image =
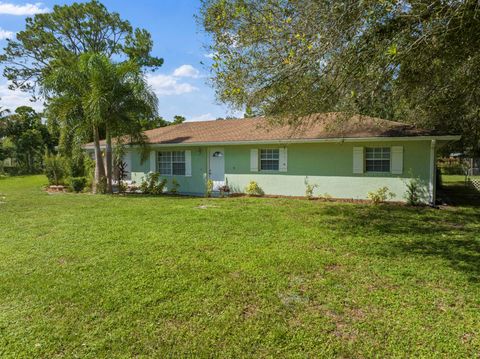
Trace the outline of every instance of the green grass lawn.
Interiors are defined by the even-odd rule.
[[[79,194],[47,194],[40,189],[46,181],[42,176],[0,179],[0,357],[213,357],[311,357],[328,356],[351,357],[433,357],[476,357],[480,352],[480,208],[464,207],[439,210],[388,205],[378,206],[300,200],[244,198],[217,199],[161,197],[128,197]]]
[[[480,207],[480,192],[476,190],[466,183],[466,178],[462,175],[442,175],[442,188],[438,192],[438,196],[443,200],[448,203],[456,205],[471,206],[475,206]],[[476,179],[480,179],[480,176],[472,176],[469,178]]]

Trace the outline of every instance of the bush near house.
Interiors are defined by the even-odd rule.
[[[44,158],[44,172],[48,179],[49,185],[60,185],[64,184],[66,175],[66,169],[65,171],[66,166],[65,159],[59,155],[46,155]]]
[[[247,185],[245,189],[245,193],[250,196],[259,196],[264,194],[263,190],[260,187],[256,181],[250,181],[248,185]]]
[[[85,177],[71,177],[69,180],[71,188],[76,192],[80,192],[83,191],[86,186],[87,182],[87,178]]]

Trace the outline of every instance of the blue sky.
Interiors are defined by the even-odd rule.
[[[154,41],[153,55],[163,57],[165,61],[164,65],[153,74],[149,75],[149,82],[159,98],[159,113],[168,120],[172,119],[174,115],[183,115],[189,120],[205,120],[228,116],[239,116],[243,114],[234,112],[223,105],[219,105],[215,100],[214,91],[208,83],[208,66],[210,62],[208,51],[204,47],[207,39],[198,26],[193,16],[199,11],[200,1],[190,0],[106,0],[102,3],[111,11],[119,12],[122,18],[129,20],[134,27],[143,27],[151,33]],[[54,1],[33,2],[14,0],[0,0],[0,49],[4,47],[6,43],[5,38],[14,36],[15,33],[23,29],[26,17],[38,12],[50,11],[57,4],[68,4],[74,1]],[[2,77],[0,81],[0,106],[13,109],[20,105],[29,105],[39,110],[42,108],[41,103],[31,103],[27,94],[12,91],[8,90],[6,80]]]

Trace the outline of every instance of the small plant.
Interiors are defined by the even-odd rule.
[[[152,194],[156,195],[160,195],[160,194],[164,193],[165,188],[167,184],[167,180],[166,179],[162,179],[161,181],[156,183],[153,187],[153,189]]]
[[[246,186],[245,191],[246,194],[252,196],[258,195],[262,195],[264,194],[263,190],[259,187],[258,183],[254,181],[250,181],[248,185]]]
[[[213,187],[214,183],[212,179],[208,179],[206,185],[206,197],[211,197],[213,191]]]
[[[127,177],[128,172],[126,169],[127,167],[127,163],[120,160],[119,160],[116,164],[118,176],[118,185],[119,193],[124,193],[126,192],[127,186],[124,182],[124,181]]]
[[[119,193],[125,193],[127,190],[127,184],[124,182],[120,180],[119,179],[118,185],[118,189]]]
[[[411,179],[406,185],[407,190],[406,192],[406,196],[405,196],[408,204],[413,206],[417,206],[421,204],[422,202],[423,193],[423,189],[418,179]]]
[[[387,186],[385,186],[380,188],[375,191],[371,192],[368,193],[368,197],[372,202],[375,205],[377,205],[388,200],[389,198],[391,199],[395,197],[395,194],[391,192]]]
[[[103,194],[107,193],[107,178],[105,177],[101,177],[99,181],[97,182],[96,187],[98,193]]]
[[[57,155],[46,155],[44,159],[44,170],[47,177],[50,185],[59,185],[64,183],[65,171],[65,160],[61,156]]]
[[[151,173],[147,174],[146,178],[142,180],[140,187],[141,192],[145,194],[158,195],[163,193],[166,185],[167,183],[166,179],[164,179],[160,181],[160,174],[156,172],[149,172]]]
[[[225,179],[225,184],[219,188],[220,194],[220,195],[222,198],[230,193],[231,190],[230,189],[228,182],[228,178]]]
[[[172,184],[170,189],[170,193],[175,194],[179,193],[178,192],[178,188],[179,190],[180,185],[176,179],[174,177],[172,180]]]
[[[326,192],[327,193],[325,193],[322,195],[321,196],[322,199],[327,200],[327,201],[332,199],[333,197],[333,196]]]
[[[227,183],[226,185],[224,185],[219,188],[221,198],[222,197],[223,197],[227,195],[227,197],[230,192],[230,188]]]
[[[76,193],[83,191],[87,183],[87,178],[85,177],[71,177],[69,180],[70,184],[70,188],[71,187],[73,191],[78,192]]]
[[[317,189],[318,187],[318,185],[316,184],[310,184],[308,181],[308,177],[306,177],[305,180],[305,194],[308,199],[312,199],[313,197],[313,193],[316,187]]]

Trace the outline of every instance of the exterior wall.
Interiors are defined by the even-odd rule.
[[[386,142],[361,142],[273,145],[224,145],[225,155],[225,177],[233,192],[243,192],[246,185],[251,181],[256,181],[266,194],[271,194],[293,196],[305,196],[305,181],[318,186],[313,193],[317,196],[327,194],[335,198],[365,199],[370,191],[386,186],[396,195],[393,201],[405,201],[406,184],[410,178],[419,178],[427,192],[430,175],[430,141]],[[353,174],[353,147],[388,147],[391,146],[403,146],[403,172],[400,176],[387,173],[373,173]],[[190,150],[192,157],[192,177],[174,176],[180,184],[180,193],[203,194],[205,190],[207,167],[207,155],[208,147],[182,147],[167,147],[165,150]],[[256,148],[279,148],[286,147],[288,152],[287,172],[278,172],[266,171],[250,172],[250,150]],[[142,179],[150,170],[150,166],[148,158],[141,164],[140,159],[140,153],[133,151],[132,156],[132,180],[140,183]],[[172,176],[166,177],[170,184]]]
[[[248,146],[236,146],[226,147],[226,175],[230,187],[241,193],[250,180],[255,180],[266,194],[305,196],[305,182],[318,185],[314,192],[316,196],[327,194],[335,198],[367,199],[368,192],[376,190],[381,187],[386,186],[397,196],[392,200],[405,201],[406,184],[410,178],[419,178],[426,192],[428,190],[430,153],[430,141],[410,141],[408,142],[394,142],[352,143],[294,144],[286,146],[288,153],[288,167],[287,172],[270,172],[266,171],[250,172],[250,149],[256,147]],[[404,147],[403,162],[403,174],[395,175],[388,173],[371,173],[353,174],[353,147],[387,147],[392,145]],[[278,146],[259,146],[258,148],[278,148]]]
[[[191,150],[191,158],[192,174],[190,177],[182,176],[162,176],[161,179],[165,178],[167,181],[167,189],[171,183],[174,177],[180,185],[179,192],[189,194],[204,194],[205,192],[207,167],[207,147],[170,147],[162,149],[158,148],[155,150],[162,151],[160,150],[170,151]],[[142,182],[148,172],[153,171],[157,171],[157,169],[150,169],[150,162],[148,156],[142,163],[140,152],[133,149],[131,157],[132,163],[131,180],[139,184]]]

